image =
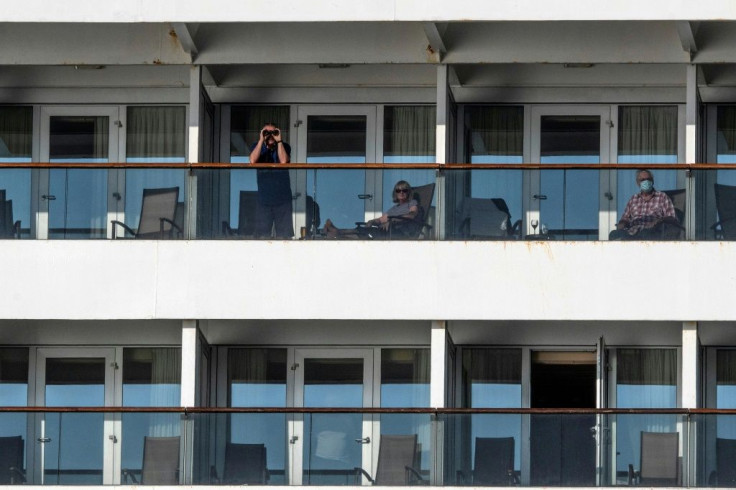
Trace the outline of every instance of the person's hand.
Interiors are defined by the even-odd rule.
[[[262,145],[265,139],[264,132],[266,130],[266,126],[264,126],[259,133],[259,143]]]
[[[623,221],[619,221],[616,225],[616,229],[618,230],[622,230],[625,229],[628,224],[627,222]]]
[[[273,134],[273,137],[276,143],[277,144],[282,141],[282,133],[280,129],[279,128],[275,128],[275,131],[278,131],[278,134]]]
[[[383,215],[377,219],[378,223],[383,224],[384,224],[388,223],[388,217],[387,215]]]

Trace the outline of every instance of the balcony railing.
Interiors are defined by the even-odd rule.
[[[638,192],[634,179],[638,165],[624,164],[410,164],[323,164],[255,165],[166,163],[84,164],[0,163],[0,238],[75,239],[145,238],[150,239],[271,239],[512,240],[608,240],[631,196]],[[675,216],[646,235],[646,240],[736,240],[736,165],[692,165],[658,164],[649,166],[655,178],[655,188],[666,192],[673,203]],[[410,183],[418,211],[409,218],[392,217],[387,225],[376,227],[361,225],[382,215],[394,205],[394,187],[400,180]],[[336,230],[324,229],[328,218]]]
[[[249,408],[76,408],[4,407],[0,409],[0,484],[93,485],[113,484],[278,485],[360,485],[505,486],[718,486],[735,485],[736,410],[680,409],[324,409]]]

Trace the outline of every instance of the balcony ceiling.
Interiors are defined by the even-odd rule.
[[[215,102],[264,100],[264,94],[286,101],[314,100],[324,88],[347,90],[333,101],[356,102],[396,99],[411,102],[434,102],[438,62],[452,66],[451,85],[457,102],[506,101],[587,101],[585,97],[603,102],[640,98],[644,101],[684,102],[685,68],[691,62],[698,64],[701,92],[704,102],[733,99],[736,78],[736,22],[629,21],[553,22],[473,22],[435,23],[416,22],[320,22],[172,24],[161,23],[0,23],[0,72],[0,87],[13,88],[186,88],[189,84],[189,65],[205,66],[205,82]],[[390,96],[359,93],[374,89],[385,89]]]

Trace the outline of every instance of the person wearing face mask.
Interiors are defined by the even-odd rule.
[[[609,235],[609,240],[646,240],[659,239],[661,235],[661,226],[666,223],[678,224],[673,203],[667,194],[654,189],[654,179],[652,173],[645,169],[637,171],[636,182],[640,192],[632,196],[626,206],[623,214],[616,227]]]
[[[255,234],[259,238],[271,238],[273,229],[275,238],[286,239],[292,238],[294,234],[292,219],[292,196],[289,173],[288,169],[260,168],[257,171],[257,183],[258,189]],[[285,164],[290,162],[291,147],[281,139],[283,135],[279,128],[272,123],[266,123],[261,131],[258,142],[252,146],[250,156],[250,163],[274,163]]]

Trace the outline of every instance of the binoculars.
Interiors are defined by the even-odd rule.
[[[266,137],[270,135],[278,136],[280,134],[280,130],[279,129],[269,130],[265,130],[265,128],[262,132],[262,134],[265,138]]]

